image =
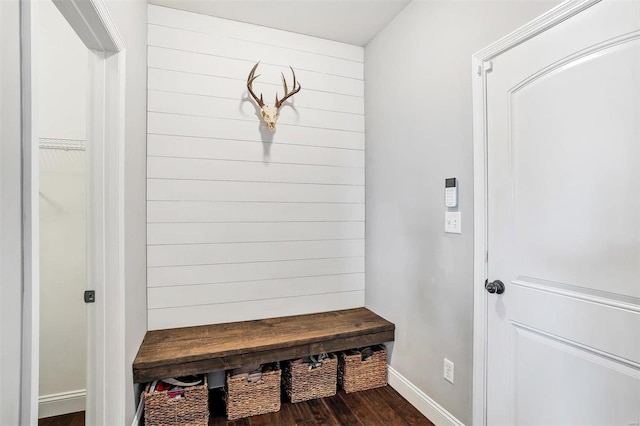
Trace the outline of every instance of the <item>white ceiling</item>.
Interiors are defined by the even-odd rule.
[[[333,40],[360,46],[364,46],[412,0],[148,0],[153,4],[250,23]]]

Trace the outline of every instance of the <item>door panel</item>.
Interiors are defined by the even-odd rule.
[[[605,425],[614,424],[627,425],[630,419],[628,415],[638,409],[637,390],[639,375],[638,370],[604,355],[576,345],[572,342],[549,334],[541,330],[514,324],[512,354],[519,354],[513,358],[513,369],[511,377],[514,417],[510,424],[547,425]],[[568,375],[576,379],[571,381],[563,380]]]
[[[581,288],[563,289],[555,287],[553,283],[531,280],[524,277],[518,277],[509,284],[511,308],[514,312],[511,321],[572,341],[589,349],[620,360],[636,368],[640,368],[640,345],[629,342],[639,343],[640,331],[640,301],[636,300],[636,304],[616,302],[607,297],[599,297],[587,294]]]
[[[603,1],[496,58],[487,77],[488,123],[488,271],[490,280],[501,279],[506,285],[505,293],[488,297],[488,334],[487,419],[489,425],[634,425],[640,423],[640,190],[636,187],[640,179],[640,1]]]
[[[620,45],[614,45],[567,63],[511,93],[510,121],[513,131],[511,141],[514,196],[514,215],[520,273],[553,281],[583,286],[589,288],[640,297],[640,285],[630,285],[640,276],[640,192],[637,186],[640,181],[640,106],[638,74],[640,70],[640,40],[636,39]]]

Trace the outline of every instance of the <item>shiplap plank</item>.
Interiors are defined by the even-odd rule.
[[[263,300],[278,297],[292,297],[330,293],[364,290],[364,273],[281,279],[244,282],[198,285],[185,285],[177,287],[152,287],[148,289],[148,308],[153,309],[210,304],[232,303],[248,300]]]
[[[243,99],[239,91],[236,99],[231,99],[149,90],[148,95],[148,111],[205,117],[224,118],[236,120],[246,120],[253,123],[260,119],[260,110],[253,100]],[[281,108],[278,120],[278,125],[291,125],[321,128],[321,127],[354,132],[364,132],[364,116],[346,113],[321,110],[307,110],[302,114],[291,107],[285,105]],[[295,96],[304,97],[304,92]]]
[[[303,202],[352,203],[364,203],[364,186],[352,186],[284,183],[238,182],[173,180],[161,179],[148,179],[147,188],[147,196],[149,201],[225,201]]]
[[[185,206],[183,202],[175,201],[148,201],[147,206],[147,219],[148,223],[177,222],[189,222],[193,223],[206,222],[264,222],[287,221],[291,222],[336,221],[364,221],[364,204],[299,203],[247,203],[221,202],[217,203],[207,202],[192,202]]]
[[[363,67],[361,63],[299,50],[294,52],[289,49],[271,45],[260,44],[253,42],[157,25],[148,24],[148,45],[207,55],[238,59],[256,63],[261,60],[266,64],[274,64],[280,66],[290,66],[297,70],[304,70],[334,75],[356,79],[363,79]]]
[[[261,133],[261,124],[257,117],[254,121],[222,119],[149,112],[148,117],[148,132],[152,134],[228,139],[237,139],[241,140],[270,142],[351,149],[364,150],[364,133],[343,131],[321,128],[316,128],[279,124],[275,133]]]
[[[246,86],[246,80],[249,73],[256,61],[252,61],[205,55],[153,46],[148,46],[148,66],[153,68],[229,78],[235,80],[239,86]],[[364,95],[364,81],[360,79],[354,79],[340,76],[309,71],[304,69],[296,70],[296,76],[305,90],[313,90],[354,96],[362,99]],[[260,64],[260,83],[269,83],[274,86],[282,87],[281,72],[288,76],[291,72],[287,65],[279,66],[268,64]]]
[[[259,162],[320,165],[351,167],[364,167],[364,151],[310,146],[283,144],[264,144],[258,142],[177,136],[171,136],[150,134],[147,139],[147,155],[154,156],[184,158],[195,158],[225,160],[250,161]]]
[[[346,292],[262,300],[213,305],[206,305],[159,309],[152,309],[148,311],[148,325],[150,330],[233,322],[321,312],[354,308],[364,306],[364,290]]]
[[[240,99],[247,96],[246,80],[184,72],[150,68],[148,72],[148,88],[152,90],[235,99]],[[305,82],[305,91],[298,96],[292,97],[289,102],[299,108],[317,109],[364,115],[364,104],[361,97],[352,96],[314,90],[308,90]],[[265,100],[272,101],[275,93],[283,93],[282,82],[272,83],[263,82],[262,78],[254,83],[254,91],[258,94],[263,92]]]
[[[248,222],[244,223],[148,223],[147,228],[147,245],[166,244],[192,244],[238,242],[269,241],[327,240],[332,239],[349,239],[364,238],[364,222]]]
[[[147,230],[149,321],[150,329],[244,320],[364,306],[364,112],[363,49],[315,38],[150,5],[148,33],[148,95]],[[256,92],[263,93],[267,104],[272,104],[276,93],[282,93],[281,72],[291,80],[289,65],[293,66],[304,90],[282,108],[276,133],[268,132],[260,123],[257,109],[246,91],[246,77],[256,60],[262,60],[259,79],[253,84]]]
[[[168,278],[166,267],[175,266],[202,266],[229,263],[269,262],[302,260],[364,257],[365,252],[364,239],[352,240],[329,240],[307,241],[233,243],[218,244],[178,245],[165,245],[147,246],[147,264],[149,268],[149,285],[159,285],[163,283],[167,285],[183,282],[186,275],[182,275],[182,270],[175,270],[173,281]],[[211,278],[212,274],[220,274],[219,270],[207,271],[203,277]],[[326,269],[320,269],[319,273],[338,273],[334,271],[330,272]],[[237,267],[241,271],[250,271],[245,267]],[[308,269],[307,274],[315,270]],[[354,272],[361,272],[360,268]]]
[[[223,180],[257,182],[310,183],[319,184],[364,185],[364,168],[354,168],[326,166],[288,164],[275,164],[256,162],[243,162],[224,160],[160,157],[148,157],[147,176],[153,178],[202,180]]]
[[[153,5],[148,6],[148,23],[226,37],[250,41],[260,44],[266,44],[288,48],[294,51],[303,50],[359,62],[364,62],[364,48],[348,44],[261,26],[257,25],[245,24],[238,25],[238,22],[215,17]]]
[[[353,257],[351,258],[335,258],[296,260],[264,262],[237,263],[209,265],[202,265],[148,268],[148,277],[149,287],[184,286],[184,285],[211,284],[230,282],[252,281],[317,276],[328,276],[341,274],[364,273],[364,257]]]

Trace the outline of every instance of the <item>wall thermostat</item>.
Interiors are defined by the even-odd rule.
[[[456,207],[458,199],[458,183],[457,178],[446,178],[445,181],[445,207]]]

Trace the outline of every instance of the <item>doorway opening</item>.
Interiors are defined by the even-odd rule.
[[[125,420],[123,387],[125,372],[124,338],[124,180],[123,176],[125,59],[123,42],[103,0],[53,0],[54,5],[85,47],[87,61],[81,66],[87,70],[86,96],[86,152],[85,156],[86,186],[86,219],[86,289],[95,291],[94,303],[85,305],[87,338],[84,347],[86,370],[85,420],[87,424],[123,424]],[[39,410],[40,372],[40,359],[49,355],[41,345],[40,304],[47,278],[41,274],[40,253],[40,186],[41,166],[40,137],[52,139],[47,135],[40,135],[39,110],[41,100],[40,73],[47,73],[46,65],[39,65],[39,46],[50,34],[41,33],[40,14],[46,13],[47,3],[19,2],[20,40],[20,86],[21,150],[20,155],[22,180],[17,184],[21,199],[22,251],[22,293],[21,318],[22,344],[20,368],[20,424],[36,424]],[[57,138],[59,144],[82,146],[82,142],[74,138]],[[67,53],[71,46],[66,41],[61,47]],[[59,54],[55,60],[64,62]],[[66,255],[64,246],[59,251]],[[84,299],[81,292],[76,298]],[[60,98],[53,103],[63,103]],[[41,275],[45,282],[41,287]],[[43,178],[48,170],[43,169]]]
[[[37,16],[38,46],[36,53],[39,67],[38,80],[38,118],[36,122],[38,134],[40,172],[39,176],[40,282],[40,345],[38,419],[75,413],[83,417],[86,406],[87,340],[87,309],[82,296],[87,286],[87,205],[86,186],[87,90],[89,74],[88,49],[53,3],[48,0],[40,3]]]

